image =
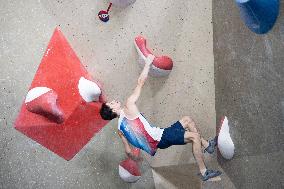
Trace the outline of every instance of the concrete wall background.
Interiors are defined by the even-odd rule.
[[[231,161],[220,161],[221,166],[237,188],[282,188],[284,185],[282,176],[283,172],[283,160],[284,118],[282,113],[283,109],[284,91],[284,21],[284,4],[281,2],[280,14],[277,22],[273,29],[267,34],[263,35],[258,35],[253,33],[244,25],[239,16],[238,8],[233,1],[219,1],[215,0],[213,3],[213,20],[214,42],[216,106],[217,119],[224,115],[228,116],[231,127],[231,134],[235,142],[236,152],[234,159]]]
[[[110,99],[117,98],[123,101],[134,87],[140,70],[136,62],[138,58],[133,43],[134,37],[139,34],[145,35],[149,41],[149,45],[158,54],[164,53],[171,56],[175,62],[174,69],[168,78],[160,79],[149,79],[142,94],[139,104],[141,110],[151,122],[160,127],[167,127],[184,115],[191,115],[206,137],[213,135],[215,131],[214,79],[212,20],[212,8],[211,1],[202,2],[182,0],[177,3],[173,0],[148,1],[144,0],[137,0],[133,5],[123,9],[113,7],[111,11],[111,20],[106,24],[98,20],[97,15],[100,9],[107,9],[108,1],[79,0],[65,1],[28,0],[24,1],[8,1],[0,0],[0,86],[1,105],[0,114],[0,188],[154,188],[154,182],[149,164],[145,161],[142,167],[143,177],[136,184],[126,184],[118,177],[118,164],[124,157],[122,145],[116,133],[117,121],[112,121],[85,146],[71,161],[67,162],[15,130],[13,124],[25,96],[55,27],[59,26],[82,62],[93,76],[101,80],[105,85],[105,89]],[[144,157],[154,166],[194,163],[190,146],[179,146],[163,151],[159,151],[156,157],[150,160],[148,156]]]

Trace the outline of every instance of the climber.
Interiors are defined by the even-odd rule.
[[[215,149],[217,141],[217,137],[208,141],[201,137],[200,133],[196,127],[195,122],[190,117],[186,116],[182,118],[169,127],[167,128],[152,127],[144,116],[140,113],[136,103],[141,93],[141,91],[147,79],[149,70],[154,59],[154,56],[150,54],[146,59],[144,68],[138,79],[137,85],[132,94],[127,99],[124,107],[122,107],[120,102],[115,100],[104,103],[101,108],[100,113],[103,119],[107,120],[111,120],[118,117],[118,133],[121,138],[125,148],[126,154],[132,159],[137,161],[141,160],[140,157],[137,157],[131,153],[131,148],[129,143],[137,148],[139,148],[154,156],[158,148],[163,149],[170,147],[172,145],[184,145],[188,143],[192,143],[192,151],[200,170],[201,178],[204,181],[217,176],[221,175],[221,171],[207,169],[206,165],[205,165],[202,151],[202,147],[204,147],[206,152],[212,154]]]

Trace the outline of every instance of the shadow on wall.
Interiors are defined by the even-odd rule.
[[[224,115],[228,116],[230,126],[230,132],[235,144],[235,157],[230,161],[219,158],[219,164],[237,188],[281,188],[281,179],[279,172],[283,171],[283,167],[279,166],[283,160],[283,141],[284,135],[283,118],[284,70],[283,64],[284,56],[283,52],[284,46],[284,5],[282,1],[279,15],[275,25],[270,32],[264,35],[258,35],[250,31],[241,20],[238,8],[234,1],[213,1],[213,14],[214,48],[216,103],[217,122]]]
[[[284,127],[284,97],[281,102],[282,116],[282,127]]]

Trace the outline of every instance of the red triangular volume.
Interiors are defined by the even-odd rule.
[[[79,90],[79,80],[83,78],[95,83],[101,90],[101,85],[89,75],[60,30],[56,28],[51,39],[34,78],[25,101],[22,106],[19,114],[15,121],[14,126],[17,130],[46,147],[66,160],[70,160],[87,144],[89,140],[107,124],[107,121],[103,120],[99,114],[99,110],[102,103],[104,94],[101,94],[98,102],[86,102],[81,96]],[[58,109],[50,109],[51,105]]]

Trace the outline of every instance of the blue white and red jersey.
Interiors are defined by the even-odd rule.
[[[154,156],[157,150],[157,146],[159,142],[161,139],[164,129],[157,127],[151,126],[142,114],[140,114],[134,119],[128,119],[123,111],[121,111],[120,116],[118,122],[118,128],[124,135],[130,144],[145,151],[151,155]]]

